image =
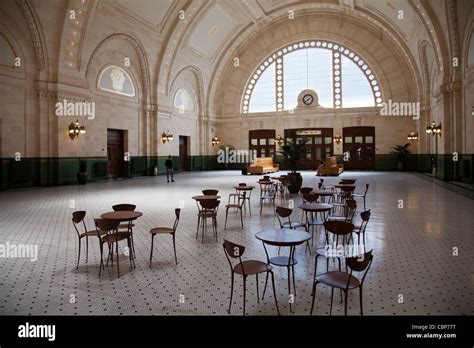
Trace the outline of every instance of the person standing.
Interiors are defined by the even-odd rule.
[[[166,172],[167,177],[167,181],[169,184],[170,180],[169,179],[171,174],[171,181],[175,183],[173,175],[174,174],[173,167],[173,161],[171,156],[170,154],[165,162]]]

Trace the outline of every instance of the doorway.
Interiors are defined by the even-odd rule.
[[[115,179],[119,177],[124,177],[124,130],[107,129],[107,177]]]
[[[344,161],[344,165],[345,169],[360,170],[375,170],[375,127],[347,127],[343,129],[343,148],[344,152],[343,156],[348,153],[348,161]]]
[[[297,139],[306,138],[309,140],[304,147],[304,157],[301,164],[303,169],[317,169],[320,161],[326,161],[327,158],[333,156],[333,128],[303,128],[301,129],[285,129],[284,133],[286,139],[290,138],[292,134],[296,131]]]
[[[183,171],[188,171],[188,163],[189,143],[189,137],[187,136],[179,136],[179,150],[180,166],[180,170]]]

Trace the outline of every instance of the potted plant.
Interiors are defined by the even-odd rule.
[[[398,160],[398,169],[399,171],[403,171],[404,167],[404,162],[406,157],[410,152],[409,148],[410,144],[411,143],[407,143],[404,145],[397,145],[393,147],[392,146],[392,151],[389,153],[396,155]]]
[[[305,153],[305,146],[309,139],[307,138],[298,138],[295,130],[291,135],[290,139],[285,139],[278,152],[284,156],[288,167],[292,171],[288,175],[288,189],[290,193],[298,193],[302,185],[303,180],[301,175],[302,174],[296,171],[299,169],[300,165]]]
[[[85,160],[84,159],[80,159],[79,162],[79,171],[77,174],[77,179],[79,184],[81,185],[85,185],[87,181],[87,165]]]

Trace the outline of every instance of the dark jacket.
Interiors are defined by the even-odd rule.
[[[165,165],[167,169],[172,169],[173,167],[173,161],[171,159],[167,159],[165,162]]]

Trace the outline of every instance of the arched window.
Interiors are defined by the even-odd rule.
[[[188,90],[181,88],[179,88],[175,94],[173,106],[181,111],[193,111],[194,109],[194,103],[192,95],[188,92]]]
[[[125,70],[120,67],[111,65],[107,67],[102,70],[99,76],[98,83],[98,88],[101,90],[130,97],[135,97],[135,88],[132,80],[129,74]]]
[[[352,51],[336,43],[318,40],[298,42],[287,46],[276,51],[257,67],[249,80],[243,96],[241,109],[243,113],[284,111],[294,109],[297,105],[300,92],[307,89],[311,89],[317,92],[320,106],[327,108],[361,107],[380,106],[382,102],[382,93],[377,79],[373,71],[364,60]]]

